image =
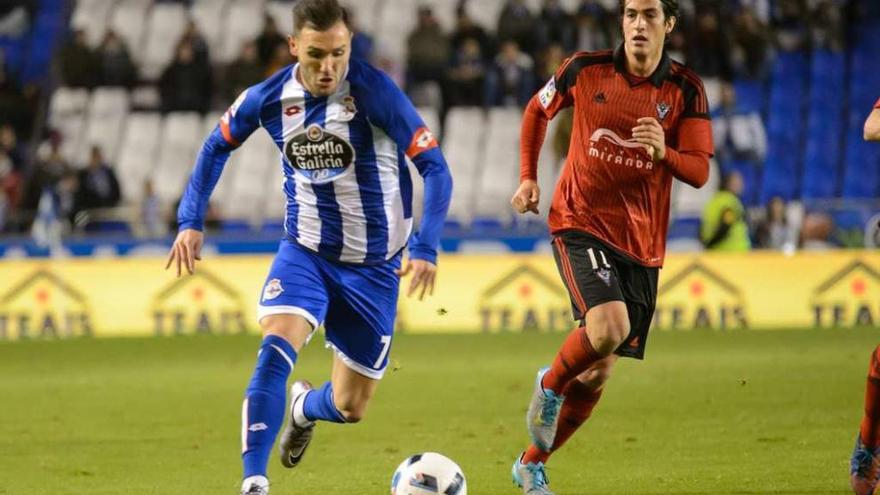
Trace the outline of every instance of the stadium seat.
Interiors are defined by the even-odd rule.
[[[464,223],[468,223],[473,213],[475,197],[478,191],[477,183],[479,175],[479,168],[483,162],[486,129],[483,109],[457,107],[450,110],[447,115],[445,126],[446,130],[442,147],[453,177],[456,179],[450,211],[452,217]]]
[[[264,1],[260,0],[239,0],[232,3],[227,10],[222,30],[222,38],[217,60],[222,63],[228,63],[234,60],[239,54],[244,43],[257,37],[263,26]]]
[[[671,196],[671,208],[673,216],[694,217],[699,217],[702,213],[704,206],[718,190],[720,183],[721,175],[721,171],[716,160],[710,159],[709,178],[706,184],[702,188],[697,189],[680,181],[673,181]]]
[[[117,175],[119,179],[123,200],[130,204],[136,204],[141,198],[143,190],[144,180],[151,174],[156,162],[156,154],[160,141],[161,125],[162,119],[158,113],[144,112],[136,112],[129,115],[124,131],[117,164]]]
[[[761,81],[743,79],[739,79],[734,82],[734,87],[737,97],[737,108],[744,113],[755,111],[763,113],[765,104],[765,90]]]
[[[86,127],[85,123],[89,98],[88,90],[62,87],[57,89],[53,95],[50,103],[48,120],[49,126],[59,132],[62,136],[61,155],[72,161],[76,160]]]
[[[405,63],[407,55],[407,37],[415,26],[417,21],[417,10],[418,4],[409,0],[386,0],[382,8],[378,24],[378,30],[375,34],[375,42],[381,53],[393,60]]]
[[[478,5],[473,2],[469,3],[467,11],[469,15],[476,23],[484,28],[487,32],[494,33],[497,29],[499,15],[506,0],[481,0]]]
[[[162,127],[160,144],[157,154],[156,166],[152,175],[157,196],[164,204],[172,204],[178,200],[185,186],[186,180],[190,173],[194,164],[201,138],[202,123],[200,115],[188,112],[172,112],[165,117]]]
[[[517,107],[492,108],[489,113],[484,159],[479,168],[479,178],[475,186],[479,188],[474,210],[476,215],[504,219],[509,218],[513,213],[509,205],[509,200],[519,183],[519,139],[522,111]]]
[[[209,47],[209,51],[211,58],[216,60],[218,50],[214,48],[222,45],[222,33],[221,29],[223,20],[229,4],[228,0],[196,0],[191,7],[188,14],[204,37]]]
[[[282,196],[277,187],[272,191],[267,191],[267,186],[270,182],[270,176],[279,177],[280,159],[278,148],[266,132],[256,132],[232,155],[222,178],[230,183],[226,198],[213,204],[225,217],[248,221],[252,226],[258,226],[267,214],[266,206],[273,203],[277,206],[268,215],[277,217],[278,203],[274,199]]]
[[[352,13],[357,28],[362,31],[371,34],[376,32],[377,27],[381,11],[381,5],[384,0],[349,0],[342,2]]]
[[[187,21],[187,12],[183,5],[171,3],[159,3],[154,6],[147,21],[148,25],[143,59],[141,65],[141,75],[149,80],[157,80],[166,66],[173,61],[175,48],[180,40]]]
[[[71,25],[73,29],[82,29],[85,31],[87,40],[90,46],[97,47],[104,37],[115,2],[107,0],[80,0],[76,3],[71,20]]]
[[[147,25],[146,21],[151,2],[143,0],[121,0],[113,12],[111,19],[111,25],[116,32],[125,40],[127,47],[132,57],[136,63],[142,60],[145,45],[144,41]]]
[[[284,35],[292,33],[293,27],[293,17],[292,13],[295,2],[291,1],[281,1],[276,0],[270,1],[265,6],[267,14],[273,17],[280,32]]]

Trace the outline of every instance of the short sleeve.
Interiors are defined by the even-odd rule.
[[[244,90],[235,101],[221,117],[219,125],[221,133],[225,141],[235,147],[240,146],[254,131],[260,127],[260,121],[261,99],[258,85]]]
[[[575,85],[578,72],[577,64],[571,63],[576,59],[576,55],[565,60],[555,74],[537,93],[537,100],[546,116],[551,119],[561,110],[572,105],[573,101],[571,88]]]

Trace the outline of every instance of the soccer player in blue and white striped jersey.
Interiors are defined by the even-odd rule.
[[[231,152],[262,126],[280,148],[287,205],[284,237],[266,280],[257,312],[264,338],[242,409],[243,495],[268,494],[267,463],[272,446],[285,418],[286,383],[301,350],[318,326],[324,325],[327,346],[335,352],[331,380],[316,389],[303,380],[292,384],[289,420],[279,442],[282,463],[289,468],[298,464],[311,438],[316,420],[343,423],[359,422],[385,370],[392,339],[400,277],[413,273],[408,295],[423,296],[433,291],[440,231],[448,209],[453,181],[436,141],[402,91],[385,74],[367,64],[350,59],[351,37],[346,11],[334,0],[300,0],[294,7],[294,34],[289,39],[290,51],[299,61],[243,92],[225,114],[203,146],[178,211],[180,230],[167,262],[192,273],[203,242],[202,226],[208,199]],[[412,181],[404,157],[412,159],[425,183],[424,213],[418,233],[412,234]],[[402,263],[402,251],[409,242],[409,261]]]

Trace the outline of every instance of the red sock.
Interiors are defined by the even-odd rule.
[[[880,434],[877,427],[880,427],[880,357],[877,356],[880,351],[880,345],[872,353],[867,381],[865,400],[865,413],[861,423],[860,432],[860,437],[863,444],[870,448],[874,448],[878,446],[878,438]]]
[[[598,354],[591,344],[584,327],[579,327],[572,331],[567,337],[559,351],[549,371],[544,375],[542,384],[544,388],[552,390],[557,394],[561,394],[566,385],[572,380],[586,370],[593,364],[604,357]]]
[[[576,380],[572,380],[564,390],[565,400],[561,409],[557,432],[551,452],[545,452],[533,445],[529,446],[524,455],[522,462],[527,463],[546,463],[552,453],[559,449],[590,416],[601,396],[603,389],[595,390]]]

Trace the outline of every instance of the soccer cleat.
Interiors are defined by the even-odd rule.
[[[268,495],[269,491],[269,483],[267,478],[263,476],[254,476],[244,479],[241,490],[240,495]]]
[[[534,393],[527,412],[527,426],[531,439],[535,446],[548,453],[551,449],[556,435],[559,414],[564,400],[564,396],[558,395],[553,391],[544,389],[542,385],[542,381],[549,368],[542,368],[537,375]]]
[[[512,469],[512,475],[513,481],[518,487],[522,488],[525,495],[554,495],[548,488],[549,480],[545,472],[543,463],[532,463],[522,464],[522,453],[514,463]]]
[[[282,434],[279,444],[280,455],[282,464],[288,468],[293,468],[299,464],[312,438],[315,423],[306,419],[302,414],[303,402],[308,392],[314,388],[308,381],[295,381],[291,387],[291,403],[288,424]]]
[[[880,477],[880,449],[871,449],[863,445],[858,435],[857,436],[852,456],[850,469],[851,473],[851,483],[853,490],[856,495],[872,495]]]

